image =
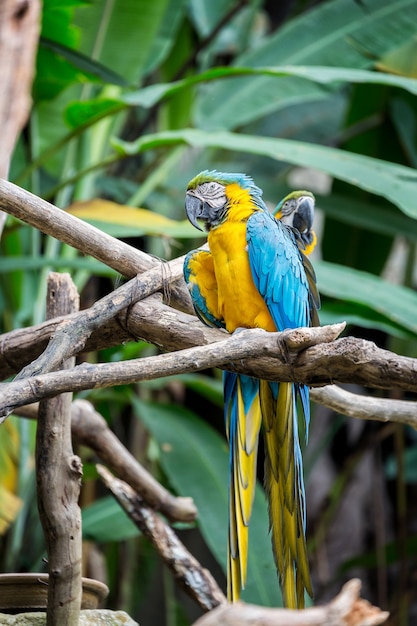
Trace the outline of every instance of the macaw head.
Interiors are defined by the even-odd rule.
[[[303,190],[295,191],[286,196],[277,206],[273,212],[276,218],[299,232],[302,240],[306,248],[306,253],[309,254],[316,244],[316,235],[312,228],[314,219],[315,199],[313,193]]]
[[[255,206],[264,209],[265,206],[261,198],[262,190],[257,187],[249,176],[237,173],[224,173],[205,170],[192,179],[187,187],[185,203],[186,214],[191,224],[200,230],[203,230],[197,220],[203,221],[207,231],[220,224],[226,219],[228,209],[231,203],[242,195],[249,195]]]

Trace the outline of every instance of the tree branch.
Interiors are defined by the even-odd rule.
[[[153,357],[135,359],[125,362],[93,365],[82,364],[67,372],[55,372],[3,384],[0,396],[0,415],[6,415],[17,407],[70,390],[78,391],[154,379],[180,373],[193,372],[216,366],[225,366],[229,369],[272,380],[301,382],[312,385],[325,383],[330,381],[351,382],[381,388],[397,388],[414,391],[417,372],[417,360],[402,357],[376,347],[373,343],[349,337],[332,342],[334,338],[343,330],[344,324],[331,326],[288,330],[281,333],[268,333],[259,329],[245,330],[216,343]],[[256,366],[249,367],[241,360],[259,354],[270,357],[268,371],[260,366],[266,360],[258,357],[251,362]],[[333,343],[321,343],[327,340]]]
[[[48,555],[49,584],[48,588],[47,625],[52,626],[63,624],[70,626],[78,625],[82,594],[81,571],[82,546],[81,531],[81,511],[78,505],[81,484],[82,470],[81,460],[73,452],[71,440],[71,411],[72,393],[66,393],[40,403],[36,442],[36,470],[38,505],[40,518],[44,532]],[[79,308],[79,299],[77,291],[69,275],[52,273],[48,276],[47,315],[52,317]],[[67,362],[61,367],[65,368],[73,366],[74,362]]]
[[[180,373],[193,372],[243,359],[258,354],[278,357],[285,366],[287,380],[293,380],[293,365],[288,363],[288,351],[297,346],[299,350],[318,341],[331,340],[343,330],[344,324],[324,327],[289,330],[282,333],[268,333],[260,329],[249,329],[207,346],[201,346],[153,357],[133,359],[129,361],[116,363],[106,363],[95,365],[84,363],[67,372],[60,371],[16,379],[13,383],[3,383],[0,395],[0,415],[5,417],[19,406],[54,396],[69,390],[78,391],[95,388],[100,388],[158,378]]]
[[[159,265],[134,278],[106,296],[96,302],[89,308],[60,323],[53,334],[45,351],[34,361],[27,366],[17,375],[16,380],[52,371],[57,368],[67,359],[82,351],[93,331],[100,329],[102,325],[139,300],[162,288],[165,282],[169,282],[169,274],[182,272],[183,256],[165,265]]]
[[[326,406],[343,415],[365,420],[371,420],[387,422],[396,422],[406,424],[417,430],[417,402],[375,397],[353,393],[334,385],[328,385],[324,387],[311,389],[311,397],[313,401]]]
[[[97,470],[101,479],[119,503],[143,534],[149,539],[186,593],[197,602],[203,610],[208,611],[218,606],[226,603],[226,599],[216,582],[208,570],[204,569],[200,564],[181,542],[171,527],[166,524],[156,513],[145,504],[129,485],[117,479],[103,466],[97,465]]]
[[[182,277],[182,268],[174,263],[169,265],[137,249],[116,239],[72,215],[62,210],[18,186],[4,180],[0,180],[0,209],[47,234],[104,263],[123,275],[130,278],[137,274],[157,267],[161,268],[161,273],[165,269],[164,286],[171,285],[166,297],[179,309],[191,312],[193,310],[189,294],[182,280],[177,284],[173,284]]]
[[[192,522],[198,514],[192,498],[188,497],[176,497],[168,491],[138,462],[113,433],[107,424],[106,420],[95,410],[91,403],[85,400],[78,399],[73,402],[71,408],[71,425],[72,435],[77,442],[94,450],[100,460],[108,465],[117,476],[129,484],[143,499],[149,506],[165,515],[170,521]],[[37,419],[38,411],[38,404],[30,404],[19,408],[15,411],[16,415],[32,419]]]
[[[249,626],[376,626],[384,623],[389,618],[389,613],[371,605],[359,597],[361,582],[357,579],[353,579],[344,585],[339,595],[326,605],[309,608],[302,610],[293,610],[261,607],[240,602],[220,606],[202,617],[195,622],[194,626]]]

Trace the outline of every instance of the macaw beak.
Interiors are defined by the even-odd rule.
[[[187,217],[190,222],[193,226],[199,230],[203,231],[204,230],[199,224],[197,220],[205,218],[204,213],[204,204],[201,199],[197,197],[189,192],[187,192],[185,200],[185,209]]]
[[[297,229],[301,234],[307,232],[311,231],[313,223],[315,203],[313,198],[309,196],[301,196],[296,210],[294,214],[293,227]]]

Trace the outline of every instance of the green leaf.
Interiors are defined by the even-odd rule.
[[[73,204],[68,208],[68,212],[77,217],[96,225],[103,225],[103,230],[108,231],[108,224],[113,226],[112,233],[118,232],[131,237],[145,234],[155,236],[178,238],[196,238],[195,230],[187,220],[177,221],[145,209],[122,205],[103,199],[91,199],[93,200]]]
[[[82,523],[83,537],[88,540],[89,539],[101,542],[106,542],[121,541],[140,535],[139,530],[112,496],[107,496],[82,509]]]
[[[413,240],[417,240],[417,221],[392,207],[387,207],[381,204],[378,205],[367,202],[359,198],[348,197],[337,193],[333,193],[329,196],[316,198],[318,208],[322,209],[326,215],[331,217],[345,224],[349,224],[378,234],[389,235],[390,237],[401,236]]]
[[[40,46],[38,50],[35,78],[33,88],[35,100],[48,99],[54,97],[67,86],[78,79],[85,80],[85,76],[76,68],[61,57],[57,56],[52,50],[47,50],[44,46]],[[74,10],[82,4],[79,0],[69,0],[65,2],[58,0],[45,0],[43,4],[41,38],[60,44],[69,48],[77,48],[80,34],[78,29],[72,23]]]
[[[158,67],[166,58],[169,54],[172,48],[184,15],[187,3],[187,0],[169,0],[162,16],[162,20],[157,33],[152,42],[148,55],[144,69],[144,73],[148,74]]]
[[[122,94],[120,100],[127,104],[141,106],[148,108],[153,106],[163,98],[173,95],[182,90],[201,83],[223,80],[229,78],[236,78],[244,76],[261,76],[281,79],[285,77],[296,77],[306,81],[324,84],[337,83],[380,84],[388,86],[401,88],[413,94],[417,94],[417,80],[385,73],[340,67],[312,66],[276,66],[252,68],[247,66],[240,66],[236,67],[219,67],[213,68],[194,76],[170,83],[150,85],[139,90]]]
[[[228,454],[227,441],[194,414],[182,407],[147,403],[134,399],[135,411],[159,444],[161,464],[172,485],[180,495],[193,497],[199,512],[197,521],[204,537],[213,554],[226,572],[227,521],[228,499]],[[281,606],[281,599],[268,530],[269,525],[265,499],[260,486],[256,491],[250,529],[249,546],[248,583],[241,597],[246,601],[271,606]]]
[[[399,74],[415,78],[417,78],[417,42],[416,37],[392,49],[386,54],[381,57],[377,64],[378,68],[394,74]]]
[[[258,67],[276,65],[327,65],[362,69],[371,67],[380,57],[415,35],[417,19],[417,6],[414,0],[367,0],[366,4],[347,0],[334,0],[320,5],[310,11],[304,12],[298,17],[289,21],[275,33],[263,39],[260,45],[236,58],[233,65]],[[197,104],[196,123],[203,128],[212,130],[235,128],[295,102],[317,99],[326,96],[326,91],[316,85],[293,78],[288,78],[278,83],[267,77],[262,77],[255,79],[240,79],[208,87],[202,90]]]
[[[327,301],[327,299],[322,299],[322,305],[319,313],[320,325],[329,325],[337,323],[341,321],[346,321],[347,325],[378,330],[401,339],[415,339],[416,335],[400,325],[396,324],[385,316],[366,306],[355,302],[339,301]]]
[[[85,74],[86,78],[91,80],[95,80],[99,79],[103,82],[126,87],[128,84],[125,79],[98,62],[69,47],[41,36],[40,45],[45,48],[54,52],[70,63],[76,68]]]
[[[389,283],[380,278],[369,273],[322,261],[314,262],[319,290],[322,294],[342,300],[360,303],[377,312],[408,332],[417,333],[417,293],[410,289],[402,286]]]
[[[100,97],[85,101],[71,102],[66,111],[66,118],[71,127],[77,127],[88,122],[93,123],[126,107],[135,106],[140,106],[144,108],[151,108],[165,99],[173,97],[195,85],[227,78],[237,78],[243,76],[266,76],[281,79],[291,76],[310,82],[326,84],[335,82],[340,83],[364,83],[379,84],[401,88],[413,94],[417,94],[417,80],[378,72],[340,68],[301,66],[252,68],[248,67],[221,67],[213,68],[194,76],[175,82],[150,85],[139,90],[122,93],[117,99],[110,100]]]
[[[75,22],[81,28],[81,51],[87,56],[100,61],[105,66],[124,78],[132,84],[136,84],[141,78],[143,70],[148,59],[168,5],[168,0],[116,0],[99,0],[77,10]]]
[[[323,146],[314,145],[303,142],[284,139],[277,139],[226,132],[206,132],[195,129],[185,129],[180,131],[170,131],[144,136],[130,143],[113,138],[113,146],[123,154],[131,155],[162,147],[184,144],[197,148],[216,148],[233,151],[237,151],[266,156],[276,160],[320,170],[372,193],[385,197],[411,217],[417,217],[417,207],[413,200],[417,181],[417,172],[411,168],[378,159]]]
[[[87,270],[92,274],[108,276],[109,275],[113,276],[118,273],[105,264],[88,257],[84,258],[80,257],[70,258],[62,257],[30,256],[10,256],[2,259],[0,266],[0,274],[6,274],[13,271],[22,270],[27,272],[49,267],[58,270],[68,269],[77,270]]]
[[[415,445],[404,451],[403,459],[404,467],[404,480],[408,483],[417,483],[417,446]],[[396,455],[390,455],[386,461],[385,468],[387,478],[393,480],[397,477],[398,469],[398,463]]]
[[[191,0],[190,5],[190,16],[200,35],[200,36],[205,37],[211,33],[225,14],[232,8],[234,1],[232,0]]]
[[[53,99],[71,84],[85,82],[88,80],[84,74],[63,58],[58,56],[50,50],[40,47],[38,51],[37,59],[38,69],[33,87],[34,97],[35,101],[49,101]]]
[[[398,133],[401,142],[405,149],[411,165],[417,168],[417,149],[415,140],[417,136],[417,120],[415,102],[413,102],[414,106],[404,98],[397,97],[399,98],[393,98],[391,104],[391,113],[392,119]]]
[[[72,128],[76,128],[93,124],[97,121],[103,118],[113,114],[122,109],[119,101],[115,99],[101,97],[93,100],[83,101],[74,101],[69,103],[65,110],[64,117],[68,125]]]

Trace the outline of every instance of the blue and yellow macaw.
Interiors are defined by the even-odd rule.
[[[315,247],[317,242],[316,234],[312,228],[314,216],[315,200],[314,196],[311,192],[304,190],[298,190],[290,193],[277,205],[273,211],[275,217],[294,229],[299,233],[302,244],[302,248],[304,255],[309,255]]]
[[[262,200],[262,192],[247,175],[228,174],[204,170],[189,183],[186,195],[186,213],[191,223],[201,230],[199,221],[204,222],[208,235],[209,250],[194,250],[187,255],[184,265],[184,272],[197,314],[208,325],[224,328],[231,333],[241,328],[261,328],[271,332],[308,325],[317,320],[318,296],[313,268],[301,250],[306,246],[299,232],[273,217]],[[269,510],[273,549],[285,605],[291,608],[304,607],[304,590],[312,595],[305,536],[306,515],[301,452],[298,433],[297,396],[301,400],[307,431],[309,419],[309,392],[305,385],[294,383],[276,383],[226,371],[223,375],[226,431],[230,450],[228,555],[228,599],[236,602],[246,581],[249,525],[256,481],[256,467],[259,431],[262,423],[266,442],[265,485],[269,500]],[[304,202],[299,223],[310,238],[312,217],[307,219],[307,204],[314,212],[314,198],[306,192],[299,192],[298,201],[291,197],[292,215]],[[285,200],[276,209],[281,216],[291,219]]]

